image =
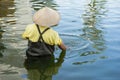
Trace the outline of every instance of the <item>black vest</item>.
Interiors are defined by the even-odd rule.
[[[51,28],[47,28],[42,32],[41,32],[38,25],[36,25],[37,28],[39,32],[40,36],[37,42],[33,42],[29,40],[28,41],[28,49],[26,51],[26,55],[29,56],[38,56],[36,57],[43,56],[52,55],[54,51],[54,45],[50,45],[44,42],[44,40],[42,36],[42,34],[46,32],[46,31],[50,29]]]

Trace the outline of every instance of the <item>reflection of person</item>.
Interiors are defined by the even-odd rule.
[[[54,51],[54,46],[57,45],[58,45],[61,50],[66,50],[66,48],[63,42],[62,41],[62,40],[58,34],[59,33],[50,28],[52,26],[57,25],[60,19],[59,13],[56,11],[50,8],[46,7],[45,7],[36,12],[33,16],[33,20],[35,24],[31,24],[27,26],[25,31],[22,36],[23,38],[28,39],[28,48],[26,52],[27,54],[27,56],[36,56],[49,55],[46,53],[53,53]],[[45,46],[45,50],[43,50],[43,46],[44,48]],[[42,46],[42,49],[39,48],[41,48]]]
[[[57,74],[60,67],[64,60],[65,52],[66,51],[62,51],[62,52],[57,60],[58,61],[55,61],[55,57],[53,56],[46,56],[38,58],[36,57],[31,58],[27,58],[24,63],[24,65],[28,73],[28,79],[33,80],[52,80],[52,75],[53,75]]]

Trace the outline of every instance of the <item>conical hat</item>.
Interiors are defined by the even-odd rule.
[[[46,7],[45,7],[41,9],[36,12],[33,16],[33,21],[34,23],[39,25],[40,26],[47,26],[48,27],[53,26],[58,24],[60,19],[60,16],[58,12],[50,8]]]

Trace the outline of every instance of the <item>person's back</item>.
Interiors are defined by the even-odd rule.
[[[33,19],[33,20],[35,24],[31,24],[26,27],[25,31],[22,36],[23,38],[28,39],[29,44],[28,47],[27,51],[28,51],[33,54],[35,53],[32,53],[36,51],[34,51],[35,50],[40,47],[36,47],[35,44],[42,45],[39,43],[44,42],[45,43],[45,47],[47,47],[47,49],[51,51],[52,54],[54,51],[54,47],[55,45],[60,46],[58,47],[62,50],[66,50],[66,48],[63,42],[62,41],[62,40],[59,35],[58,32],[54,31],[51,27],[50,29],[51,24],[50,22],[50,26],[46,26],[47,25],[43,26],[45,25],[40,25],[38,22],[41,20],[37,21],[35,19],[37,18]],[[37,49],[38,52],[36,53],[40,53],[39,49],[38,51]],[[36,13],[34,15],[36,18]],[[46,10],[45,10],[45,11],[49,12]],[[38,15],[37,16],[40,18]],[[48,21],[47,24],[48,25]],[[44,46],[43,44],[42,46]],[[33,49],[33,51],[31,50]],[[49,8],[48,9],[49,11]],[[51,12],[51,9],[50,10]],[[54,17],[53,18],[54,20]]]

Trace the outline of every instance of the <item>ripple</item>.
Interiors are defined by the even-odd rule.
[[[78,35],[70,34],[60,34],[60,35],[63,40],[65,44],[68,48],[67,51],[66,58],[72,58],[76,56],[78,56],[80,51],[89,47],[90,47],[90,42],[87,40]],[[73,53],[74,53],[74,54],[73,55]]]
[[[64,43],[68,46],[70,50],[78,50],[86,48],[88,45],[89,47],[89,43],[90,44],[88,40],[86,40],[80,36],[79,35],[67,34],[60,34],[62,39],[63,39]]]

